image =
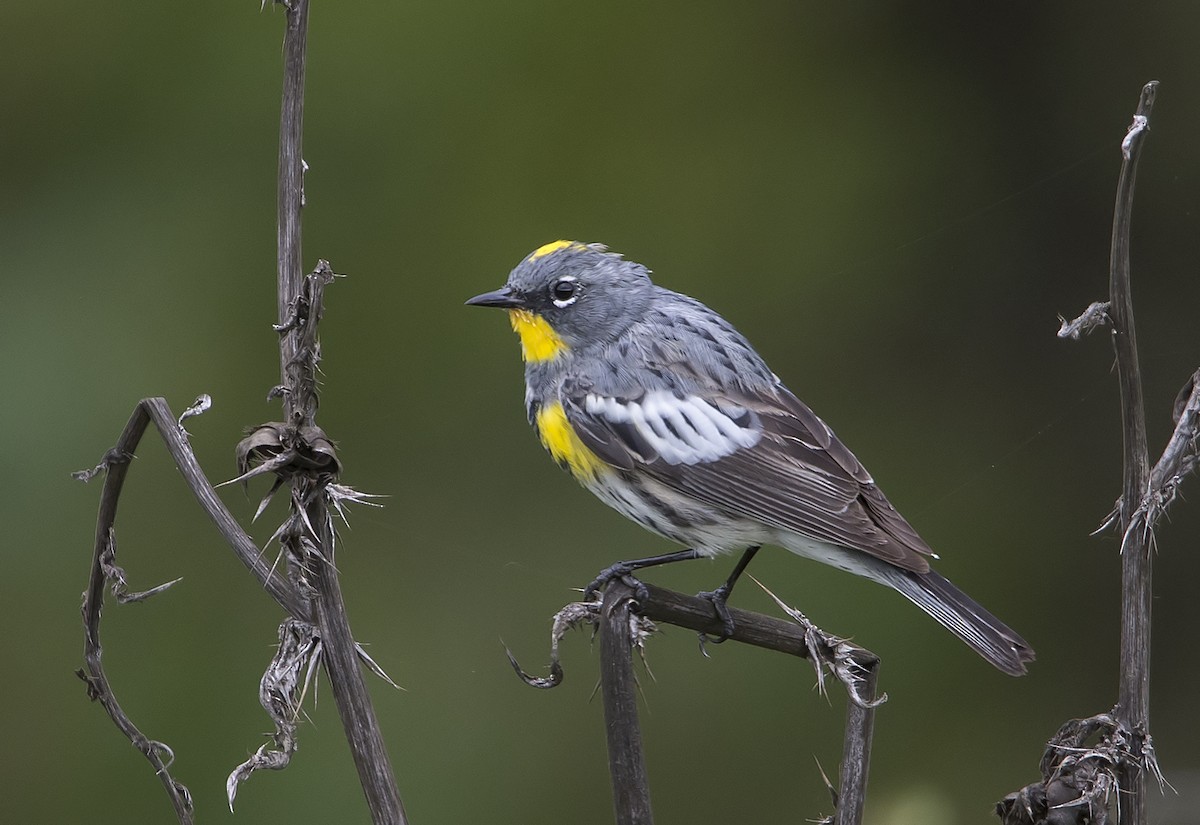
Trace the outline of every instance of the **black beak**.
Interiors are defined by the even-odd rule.
[[[466,305],[494,307],[510,309],[520,308],[524,306],[524,302],[507,286],[500,289],[475,296],[466,301]]]

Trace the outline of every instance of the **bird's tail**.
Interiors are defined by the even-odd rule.
[[[1034,651],[1023,638],[945,578],[933,571],[918,573],[892,568],[886,582],[952,632],[997,668],[1010,675],[1019,676],[1026,673],[1026,663],[1035,660]]]

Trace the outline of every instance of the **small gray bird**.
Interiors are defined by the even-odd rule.
[[[513,269],[504,288],[471,298],[466,304],[507,308],[524,355],[528,417],[552,457],[605,503],[651,531],[686,546],[687,550],[612,565],[588,589],[593,592],[613,578],[643,567],[737,551],[744,553],[728,580],[709,596],[729,635],[733,627],[725,603],[738,577],[762,544],[773,544],[896,589],[1006,674],[1022,675],[1035,653],[1020,636],[931,568],[926,557],[936,555],[884,496],[866,470],[823,421],[790,392],[733,325],[697,300],[652,284],[647,269],[598,245],[558,240],[534,251]]]

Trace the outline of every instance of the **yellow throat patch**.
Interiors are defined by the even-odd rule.
[[[527,362],[549,361],[568,349],[565,342],[543,318],[523,309],[513,309],[508,311],[512,326],[519,336],[521,343],[523,359]]]
[[[586,447],[572,428],[560,402],[555,402],[537,411],[536,424],[540,440],[556,461],[570,471],[573,476],[583,482],[594,479],[607,468],[602,460]]]

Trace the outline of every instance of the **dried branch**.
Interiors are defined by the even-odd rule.
[[[834,802],[837,813],[836,825],[859,825],[863,821],[874,724],[874,708],[886,698],[886,694],[877,695],[878,685],[878,658],[869,663],[865,663],[857,691],[850,694],[852,701],[847,703],[847,717],[844,736],[842,761],[840,775],[840,789],[835,793]],[[866,701],[860,701],[855,697],[864,697]]]
[[[510,664],[519,677],[529,686],[541,689],[548,689],[556,687],[562,682],[564,674],[559,657],[559,646],[566,632],[586,624],[596,627],[599,623],[601,601],[574,602],[567,605],[556,614],[553,620],[549,674],[545,677],[535,677],[524,671],[510,649],[505,646],[505,652]]]
[[[1148,523],[1152,529],[1169,504],[1174,501],[1177,489],[1184,477],[1196,469],[1198,452],[1197,441],[1200,436],[1200,370],[1196,370],[1178,394],[1173,411],[1173,419],[1176,426],[1160,458],[1150,473],[1150,495],[1158,500],[1155,506],[1149,508]]]
[[[182,477],[200,505],[238,558],[282,608],[295,618],[308,621],[312,615],[312,606],[304,595],[272,572],[254,541],[241,527],[217,494],[196,459],[183,429],[163,398],[147,398],[138,403],[116,444],[95,468],[73,474],[76,478],[87,481],[102,472],[106,473],[98,516],[96,550],[94,554],[93,584],[100,553],[114,524],[120,496],[129,464],[148,425],[153,422]],[[98,612],[102,603],[97,597],[95,607]]]
[[[100,702],[120,729],[150,760],[170,796],[180,822],[193,822],[190,794],[168,774],[170,749],[142,735],[117,702],[103,668],[100,625],[104,585],[110,584],[119,601],[141,600],[167,588],[170,584],[141,593],[128,593],[124,571],[116,564],[115,517],[125,473],[148,423],[153,421],[192,491],[242,561],[292,617],[280,627],[281,647],[260,685],[260,699],[277,726],[270,747],[266,745],[230,775],[227,786],[231,807],[239,783],[257,769],[282,769],[295,749],[295,723],[302,696],[299,674],[304,669],[309,680],[317,662],[325,666],[375,823],[406,823],[391,767],[360,669],[360,661],[387,680],[386,676],[352,638],[337,577],[331,507],[344,517],[344,504],[364,501],[370,497],[334,483],[341,469],[331,440],[315,425],[317,372],[320,355],[317,326],[323,311],[324,288],[336,276],[324,260],[306,278],[301,275],[300,221],[304,164],[301,151],[308,0],[286,0],[285,66],[280,145],[278,254],[281,383],[270,395],[283,397],[285,421],[261,426],[238,446],[239,481],[270,472],[277,478],[256,517],[276,490],[289,485],[292,513],[271,538],[279,540],[287,576],[277,576],[219,499],[192,455],[182,421],[207,410],[212,400],[203,395],[176,420],[162,398],[140,401],[119,440],[95,469],[75,474],[85,481],[105,471],[89,587],[84,595],[85,671],[80,671],[92,698]]]
[[[131,461],[148,425],[153,422],[186,483],[236,555],[283,608],[298,619],[307,619],[312,609],[306,598],[287,581],[272,574],[256,546],[220,500],[196,460],[180,423],[186,415],[176,419],[163,398],[149,398],[139,402],[118,440],[95,468],[74,474],[84,482],[103,472],[105,476],[98,513],[91,573],[82,606],[85,635],[85,669],[78,671],[88,686],[88,697],[99,702],[119,729],[147,757],[164,786],[181,823],[192,823],[191,797],[186,787],[172,778],[169,772],[170,748],[143,735],[120,706],[104,669],[100,632],[105,584],[110,584],[118,602],[140,601],[168,588],[174,581],[141,593],[127,593],[124,571],[116,563],[116,540],[115,521],[122,489]]]
[[[159,778],[181,824],[189,825],[195,821],[191,793],[186,786],[174,779],[169,770],[175,754],[165,743],[150,739],[141,732],[120,706],[103,667],[100,634],[101,607],[105,583],[110,583],[118,601],[125,601],[125,572],[115,565],[116,548],[114,531],[110,525],[101,538],[98,530],[97,550],[94,555],[92,575],[84,597],[82,609],[85,627],[85,667],[75,672],[86,684],[89,699],[99,702],[117,727],[148,760]],[[108,466],[127,466],[127,461],[113,462]],[[136,595],[135,601],[147,597],[152,591]],[[161,592],[168,585],[153,589]]]
[[[563,673],[558,657],[558,644],[567,630],[587,623],[598,628],[601,638],[601,679],[617,825],[652,822],[636,704],[636,682],[633,675],[631,650],[644,651],[644,641],[657,624],[670,624],[719,637],[726,627],[709,600],[664,589],[632,579],[616,579],[606,587],[602,602],[570,603],[555,616],[549,677],[534,677],[524,672],[510,652],[509,659],[520,678],[533,687],[550,688],[562,683]],[[887,696],[876,697],[878,658],[870,652],[820,630],[799,612],[775,600],[795,620],[791,622],[729,606],[735,629],[728,639],[808,659],[816,667],[820,686],[827,670],[846,686],[849,698],[839,794],[835,793],[838,825],[859,825],[862,821],[875,709]]]
[[[1129,755],[1127,742],[1114,718],[1106,713],[1089,718],[1069,720],[1048,742],[1041,761],[1042,780],[1007,796],[996,805],[995,812],[1004,825],[1107,825],[1109,808],[1119,786],[1118,767]],[[1086,745],[1091,739],[1098,739],[1090,746]]]
[[[996,805],[995,812],[1004,825],[1108,825],[1110,807],[1115,803],[1120,813],[1125,799],[1121,775],[1127,765],[1139,758],[1133,753],[1134,739],[1141,739],[1142,758],[1149,773],[1162,785],[1166,782],[1158,768],[1151,737],[1130,737],[1127,730],[1110,714],[1101,714],[1084,719],[1073,719],[1064,724],[1048,742],[1041,761],[1042,780],[1007,796]]]
[[[1115,203],[1110,260],[1110,302],[1092,304],[1082,317],[1060,329],[1059,337],[1075,337],[1099,323],[1111,322],[1120,388],[1123,442],[1123,481],[1121,498],[1103,526],[1119,525],[1122,533],[1122,615],[1118,702],[1111,713],[1067,723],[1050,742],[1042,763],[1043,780],[1006,797],[996,808],[1005,825],[1041,825],[1045,823],[1107,823],[1109,805],[1116,803],[1120,825],[1145,825],[1147,776],[1164,781],[1155,758],[1149,728],[1149,674],[1154,528],[1176,496],[1183,478],[1196,469],[1200,418],[1200,370],[1193,374],[1176,399],[1173,411],[1176,427],[1158,462],[1151,468],[1146,432],[1143,393],[1130,286],[1130,228],[1137,165],[1147,131],[1158,83],[1152,82],[1143,87],[1134,119],[1121,145],[1123,159]],[[1099,732],[1099,743],[1085,749],[1082,742]]]
[[[286,0],[287,22],[284,43],[283,100],[281,110],[278,191],[277,266],[281,385],[272,393],[282,395],[285,417],[279,437],[281,454],[291,454],[296,460],[273,470],[292,484],[291,516],[280,538],[290,565],[313,590],[317,624],[323,651],[322,660],[374,823],[407,823],[395,777],[359,663],[359,650],[351,631],[337,573],[332,518],[326,490],[340,470],[330,442],[316,426],[317,396],[317,366],[321,357],[316,327],[323,313],[323,292],[334,273],[325,260],[306,278],[301,273],[301,211],[304,204],[302,140],[308,0]]]
[[[612,786],[616,825],[653,825],[644,753],[637,709],[637,686],[631,651],[640,641],[641,631],[637,623],[637,605],[635,589],[618,580],[605,588],[600,625],[601,662],[600,680]]]
[[[1057,334],[1058,338],[1078,340],[1081,336],[1109,323],[1108,311],[1110,302],[1092,302],[1080,316],[1069,322],[1060,315],[1060,328]]]
[[[246,761],[237,767],[228,777],[226,785],[228,803],[232,812],[239,784],[257,770],[281,770],[287,767],[297,747],[296,735],[297,723],[305,694],[321,658],[321,642],[314,625],[288,618],[279,626],[279,649],[260,681],[259,702],[277,726],[271,740],[272,748],[264,744]]]
[[[1119,700],[1115,711],[1118,723],[1131,734],[1132,761],[1122,766],[1121,789],[1128,793],[1121,805],[1120,822],[1124,825],[1143,825],[1146,821],[1146,779],[1142,763],[1142,739],[1149,735],[1149,675],[1152,585],[1149,531],[1138,528],[1135,513],[1140,510],[1148,492],[1149,464],[1141,370],[1137,349],[1130,283],[1130,229],[1136,172],[1158,83],[1150,82],[1143,89],[1133,123],[1122,144],[1123,159],[1114,212],[1110,266],[1110,309],[1121,399],[1124,452],[1124,480],[1120,508],[1124,539],[1122,543],[1122,616]]]

